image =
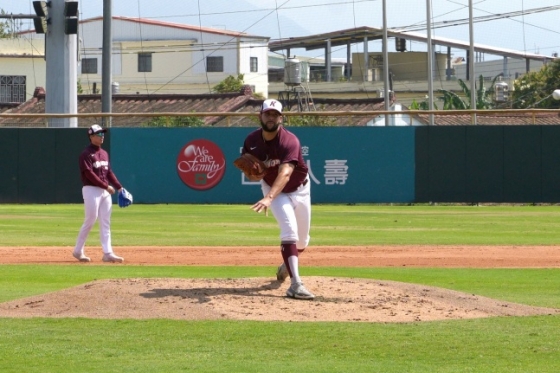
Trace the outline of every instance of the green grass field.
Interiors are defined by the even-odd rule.
[[[558,343],[560,316],[539,316],[457,320],[406,324],[220,321],[126,320],[54,319],[48,318],[21,319],[0,318],[0,372],[384,372],[560,372],[560,347]],[[313,208],[312,245],[438,244],[489,245],[560,245],[560,206],[420,206],[318,205]],[[113,209],[113,245],[204,245],[276,245],[278,232],[273,218],[253,213],[248,206],[228,205],[135,205],[126,209]],[[334,267],[302,267],[302,275],[370,278],[409,282],[442,287],[525,304],[560,308],[560,269],[339,268]],[[0,302],[62,289],[97,279],[137,277],[197,277],[201,278],[270,276],[274,267],[214,267],[66,265],[0,265]],[[0,205],[0,246],[72,246],[83,218],[83,207],[79,205]],[[87,245],[98,245],[97,226],[91,234]]]

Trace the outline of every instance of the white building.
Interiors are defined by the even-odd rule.
[[[193,94],[210,93],[214,86],[229,76],[244,75],[244,83],[253,86],[253,92],[268,96],[268,37],[251,35],[239,32],[143,19],[115,16],[112,23],[112,78],[120,93],[189,93]],[[102,80],[103,17],[79,21],[78,81],[84,93],[100,93]],[[31,31],[22,33],[24,38],[39,39],[45,36]],[[34,87],[28,87],[28,91],[33,92]]]
[[[25,38],[11,38],[9,39],[0,39],[0,103],[24,102],[33,96],[34,89],[38,86],[44,86],[46,78],[44,54],[44,40],[32,40]]]
[[[528,69],[533,72],[539,71],[545,65],[545,61],[533,61],[528,65],[526,60],[509,58],[504,58],[500,59],[497,59],[485,61],[477,61],[475,64],[475,73],[476,77],[482,75],[486,80],[490,80],[501,74],[502,74],[504,80],[512,84],[514,80],[521,76],[525,75]],[[454,65],[456,78],[466,80],[468,66],[465,64]]]
[[[409,111],[404,112],[401,104],[393,104],[389,109],[389,111],[397,112],[397,114],[389,115],[387,117],[388,121],[387,125],[385,122],[386,116],[384,115],[379,115],[367,123],[366,122],[366,126],[421,126],[426,124],[420,121]]]

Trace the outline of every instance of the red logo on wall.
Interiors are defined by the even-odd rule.
[[[202,139],[198,139],[190,142],[182,148],[177,158],[177,167],[178,175],[185,184],[191,188],[197,190],[207,190],[212,188],[218,184],[224,176],[226,160],[220,148],[214,143],[210,141]]]

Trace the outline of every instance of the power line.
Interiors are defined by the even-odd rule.
[[[474,17],[472,22],[484,22],[501,19],[521,16],[557,10],[560,10],[560,5],[558,6],[552,6],[518,11],[505,13],[490,14],[490,15]],[[448,21],[441,21],[432,23],[432,28],[441,28],[461,25],[470,23],[468,18],[466,18]],[[418,31],[427,29],[427,24],[423,23],[409,26],[397,27],[393,28],[394,30],[403,31]]]

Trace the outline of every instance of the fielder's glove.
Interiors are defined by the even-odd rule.
[[[131,193],[129,192],[124,188],[123,188],[119,191],[118,198],[118,203],[121,208],[127,207],[133,203],[133,197]]]
[[[266,167],[265,163],[254,156],[248,153],[244,153],[238,158],[233,162],[235,166],[241,170],[250,180],[254,181],[262,179],[266,173]]]

